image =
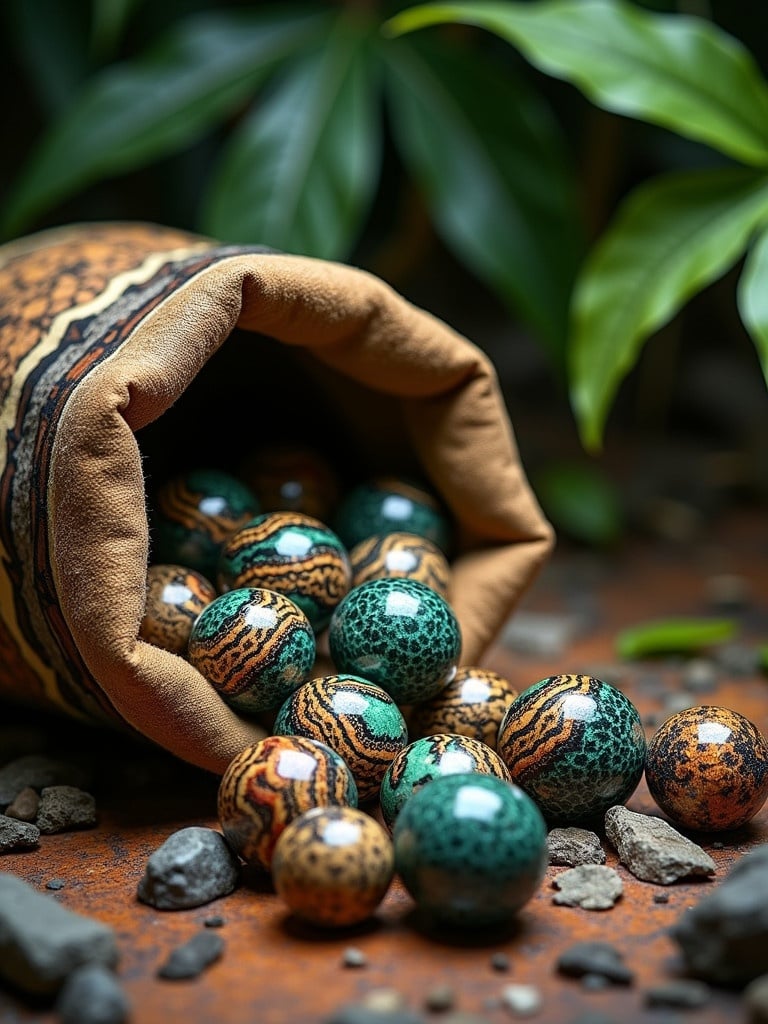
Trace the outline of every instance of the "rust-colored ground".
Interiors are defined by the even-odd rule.
[[[43,837],[38,851],[2,857],[0,869],[15,872],[40,889],[53,877],[67,882],[54,897],[69,907],[109,922],[117,930],[121,952],[119,974],[134,1005],[134,1024],[168,1021],[276,1024],[317,1024],[342,1003],[356,1001],[374,988],[396,987],[413,1009],[421,1009],[428,990],[446,984],[456,992],[457,1009],[482,1015],[491,1024],[511,1020],[509,1010],[487,1006],[508,982],[533,983],[544,991],[543,1022],[568,1022],[586,1011],[600,1012],[623,1024],[693,1019],[702,1024],[745,1021],[738,993],[715,990],[706,1010],[685,1013],[646,1008],[643,993],[649,986],[675,977],[680,966],[668,928],[685,910],[709,891],[716,882],[667,886],[668,904],[652,901],[659,888],[636,880],[620,865],[625,895],[611,912],[590,912],[553,905],[552,867],[537,896],[523,910],[515,933],[476,937],[472,942],[424,933],[414,918],[408,895],[395,883],[371,927],[331,935],[308,930],[287,915],[266,881],[251,877],[235,894],[204,907],[182,912],[159,912],[136,901],[135,890],[147,857],[174,829],[191,824],[215,824],[216,781],[150,750],[53,725],[55,747],[76,752],[90,746],[99,769],[99,826],[86,832]],[[485,663],[523,687],[552,672],[589,671],[616,664],[613,643],[618,629],[653,617],[710,613],[705,594],[706,579],[716,572],[740,573],[749,581],[754,601],[743,617],[742,640],[768,642],[768,545],[760,516],[739,514],[721,522],[701,543],[682,549],[638,541],[601,566],[582,553],[561,550],[525,602],[527,610],[572,611],[580,606],[593,623],[555,660],[514,656],[497,645]],[[637,977],[633,987],[591,992],[554,974],[554,962],[563,948],[581,939],[607,939],[623,950]],[[213,914],[224,916],[225,955],[195,981],[161,981],[154,974],[171,949],[188,938]],[[724,677],[716,692],[698,695],[698,703],[722,703],[749,716],[763,731],[768,731],[768,679],[758,676]],[[645,716],[664,717],[663,693],[648,675],[664,678],[668,693],[679,686],[680,666],[669,661],[631,666],[621,684]],[[768,808],[739,833],[696,837],[716,860],[720,879],[737,856],[768,838]],[[53,1015],[0,992],[0,1022],[54,1021]],[[363,949],[369,964],[357,970],[342,967],[342,953],[351,944]],[[513,963],[509,974],[494,973],[489,959],[495,951],[505,951]],[[643,783],[629,804],[635,810],[656,812]],[[31,725],[28,716],[18,717],[19,736]]]

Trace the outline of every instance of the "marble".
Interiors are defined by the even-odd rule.
[[[510,781],[510,773],[498,754],[485,744],[465,736],[446,734],[439,734],[422,738],[412,742],[397,755],[385,773],[380,787],[380,805],[383,819],[388,828],[392,829],[402,809],[418,790],[433,779],[445,775],[475,773],[495,776],[506,781]]]
[[[199,572],[210,580],[215,580],[221,547],[231,534],[259,512],[258,501],[249,489],[235,477],[219,470],[200,468],[174,477],[161,486],[155,495],[152,516],[152,561],[156,563],[170,563],[183,565]]]
[[[303,445],[281,444],[255,451],[245,458],[239,470],[239,474],[255,495],[264,511],[287,511],[300,512],[325,522],[335,510],[339,500],[340,488],[337,474],[327,459],[317,451]]]
[[[334,611],[328,630],[329,650],[337,671],[360,676],[383,687],[399,705],[423,701],[435,695],[454,678],[461,646],[460,626],[451,607],[440,595],[425,585],[414,580],[389,578],[371,581],[351,590]]]
[[[300,608],[284,595],[260,588],[239,588],[219,596],[204,609],[193,624],[188,647],[188,658],[227,703],[240,712],[253,713],[279,708],[286,698],[308,678],[314,663],[317,648],[311,625]]]
[[[269,871],[276,844],[287,825],[311,808],[326,806],[357,806],[357,792],[353,776],[343,759],[326,744],[304,737],[270,736],[244,750],[231,761],[220,781],[217,799],[218,816],[223,833],[233,850],[250,865]]]
[[[357,586],[374,579],[390,577],[400,577],[414,579],[425,584],[447,599],[450,585],[450,566],[443,552],[430,540],[411,533],[399,531],[366,538],[355,545],[349,553],[352,575],[352,587]]]
[[[625,803],[634,791],[642,777],[646,748],[645,734],[637,710],[625,695],[609,684],[589,675],[561,674],[545,678],[527,688],[509,705],[499,730],[497,749],[510,771],[512,779],[536,801],[550,824],[574,824],[600,817],[612,806]]]
[[[284,594],[303,610],[316,634],[327,626],[333,611],[350,589],[351,571],[348,555],[339,538],[319,520],[301,513],[280,511],[261,514],[250,520],[228,539],[223,547],[219,562],[218,580],[220,588],[262,587]]]
[[[420,911],[430,920],[443,925],[480,928],[508,924],[537,891],[547,867],[546,824],[534,802],[517,786],[496,776],[457,774],[435,778],[418,791],[403,809],[397,820],[393,837],[396,869]]]
[[[353,675],[331,675],[306,681],[287,699],[279,711],[273,727],[274,734],[306,736],[324,741],[343,757],[353,774],[357,785],[360,804],[378,796],[383,774],[408,741],[407,727],[400,709],[384,689]]]
[[[218,596],[214,585],[197,571],[179,565],[155,564],[148,567],[146,604],[139,632],[140,638],[153,645],[182,656],[186,654],[193,623],[202,610]]]
[[[464,735],[483,742],[495,750],[500,725],[509,704],[518,696],[518,692],[508,680],[488,669],[468,666],[460,668],[452,681],[430,700],[412,707],[409,723],[414,738],[440,733],[448,733]]]
[[[356,486],[343,496],[334,519],[334,527],[349,550],[368,537],[396,532],[407,532],[431,540],[444,552],[449,552],[452,539],[452,528],[447,514],[434,494],[419,484],[392,477],[380,477]]]
[[[661,725],[649,741],[645,767],[646,779],[651,796],[664,813],[676,823],[690,829],[705,831],[719,831],[739,828],[756,815],[768,797],[768,742],[752,722],[736,711],[721,706],[695,706],[674,714]]]
[[[277,893],[296,917],[322,927],[346,927],[359,924],[371,917],[385,896],[394,874],[394,853],[392,843],[382,826],[370,816],[355,808],[332,806],[311,809],[292,821],[282,833],[275,847],[271,868],[273,881]]]

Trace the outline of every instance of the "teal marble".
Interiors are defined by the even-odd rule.
[[[543,679],[524,690],[509,706],[499,728],[497,749],[510,771],[512,779],[534,799],[550,823],[564,824],[600,819],[611,806],[625,803],[637,787],[643,772],[646,750],[645,734],[637,709],[625,695],[611,685],[591,676],[562,674]]]
[[[152,558],[153,562],[178,564],[196,570],[211,580],[215,580],[221,548],[227,539],[259,511],[258,501],[248,487],[232,475],[218,470],[203,468],[184,473],[169,480],[159,488],[155,496],[152,517]]]
[[[221,589],[255,586],[274,590],[290,598],[305,612],[316,634],[325,629],[335,608],[350,589],[351,569],[348,555],[340,539],[319,520],[301,513],[289,511],[277,511],[259,515],[251,519],[232,536],[223,547],[219,563],[218,581]]]
[[[188,647],[188,658],[228,704],[240,711],[254,713],[279,708],[286,698],[306,680],[313,666],[316,652],[314,633],[304,613],[286,596],[261,588],[239,588],[219,596],[206,607],[193,624]]]
[[[388,828],[392,829],[402,809],[418,790],[432,780],[444,775],[476,773],[496,776],[507,781],[511,780],[509,771],[497,753],[484,743],[472,738],[456,734],[436,734],[413,741],[398,754],[387,769],[382,780],[380,790],[380,806],[383,819]]]
[[[518,786],[493,776],[457,774],[438,777],[419,790],[403,809],[398,818],[393,835],[396,871],[422,914],[431,922],[451,926],[476,928],[508,925],[539,888],[547,865],[546,824],[534,802]]]
[[[405,532],[429,539],[445,553],[449,552],[452,539],[452,531],[448,516],[434,495],[419,484],[394,478],[378,478],[355,487],[344,496],[336,512],[334,527],[349,551],[361,541],[375,535],[384,535],[394,532]]]
[[[364,802],[377,796],[384,774],[408,741],[407,727],[401,711],[387,692],[380,687],[353,675],[331,675],[307,681],[288,698],[279,711],[272,730],[277,735],[299,735],[323,741],[342,757],[352,771],[357,785],[360,801]]]
[[[360,676],[383,687],[401,705],[427,700],[441,690],[455,676],[461,645],[461,636],[458,622],[449,604],[436,592],[422,583],[404,578],[385,578],[371,581],[351,590],[334,611],[328,630],[328,639],[331,656],[338,671]]]

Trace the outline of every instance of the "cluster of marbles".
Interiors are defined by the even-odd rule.
[[[747,823],[762,807],[768,797],[768,742],[755,725],[742,715],[725,707],[713,706],[695,706],[672,715],[655,732],[648,745],[645,769],[646,779],[651,795],[662,811],[678,824],[691,829],[709,831],[736,829]]]
[[[217,592],[213,584],[197,571],[179,565],[157,564],[149,567],[147,578],[147,594],[145,610],[139,633],[142,640],[176,654],[186,654],[193,624],[203,609],[217,597]]]

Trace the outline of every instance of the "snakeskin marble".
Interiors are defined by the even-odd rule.
[[[417,738],[437,733],[450,733],[468,736],[484,743],[495,750],[500,725],[508,706],[518,694],[510,682],[491,670],[475,667],[460,668],[453,680],[431,700],[413,707],[409,719],[412,735]]]
[[[360,923],[371,917],[385,896],[394,873],[394,855],[391,840],[382,827],[369,815],[350,807],[318,807],[304,813],[289,824],[278,839],[272,862],[272,877],[277,893],[296,916],[313,924],[325,927],[346,927]]]
[[[574,823],[602,816],[611,806],[624,803],[634,791],[642,776],[646,750],[645,734],[636,708],[622,693],[610,685],[591,676],[562,674],[543,679],[524,690],[509,706],[499,730],[497,749],[510,771],[513,780],[531,796],[551,823]]]
[[[392,478],[378,478],[353,488],[342,499],[334,520],[335,529],[349,550],[362,541],[372,536],[397,532],[406,532],[430,539],[444,552],[449,550],[452,532],[448,518],[435,496],[421,486],[408,481]]]
[[[314,663],[316,648],[313,631],[305,615],[291,600],[280,594],[260,588],[240,588],[219,596],[205,608],[193,625],[188,646],[188,659],[211,684],[226,702],[239,711],[253,713],[277,708],[308,676]]]
[[[672,715],[659,727],[648,744],[645,771],[649,790],[656,803],[672,820],[686,828],[705,831],[719,831],[739,828],[756,815],[768,797],[768,743],[756,726],[742,715],[725,707],[711,706],[695,706]]]
[[[149,567],[147,577],[147,595],[144,615],[140,627],[139,636],[147,642],[176,654],[186,655],[193,623],[202,610],[216,598],[217,592],[213,585],[198,572],[178,565],[157,564]]]
[[[220,782],[217,802],[219,820],[225,837],[237,854],[250,864],[269,871],[275,846],[287,824],[314,807],[333,806],[357,806],[357,793],[353,777],[343,760],[325,744],[303,737],[284,737],[270,736],[243,751],[231,761]]]
[[[457,927],[483,928],[508,924],[538,889],[547,865],[546,824],[534,802],[518,786],[493,776],[459,774],[439,777],[421,788],[402,810],[394,830],[395,867],[421,913],[431,922]]]
[[[465,736],[445,734],[440,734],[422,738],[411,743],[397,755],[385,773],[380,790],[380,803],[383,820],[390,830],[394,827],[395,822],[402,809],[418,790],[432,780],[443,775],[475,773],[494,776],[507,781],[511,780],[509,771],[497,753],[485,744]]]
[[[448,597],[450,581],[450,566],[444,554],[432,541],[414,534],[402,532],[372,536],[358,543],[349,553],[352,572],[352,586],[356,587],[371,580],[388,577],[403,577],[417,580],[437,591],[444,599]]]
[[[264,511],[289,511],[300,512],[325,522],[334,511],[339,499],[339,485],[335,472],[327,460],[319,453],[303,446],[286,444],[263,449],[252,454],[241,465],[239,474],[255,495]]]
[[[391,697],[380,687],[352,675],[333,675],[310,680],[298,688],[282,706],[273,727],[275,734],[300,735],[322,740],[341,755],[354,775],[361,803],[377,796],[385,772],[395,757],[405,746],[408,740],[407,727],[401,712]]]

